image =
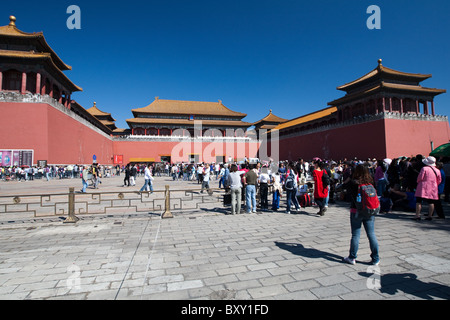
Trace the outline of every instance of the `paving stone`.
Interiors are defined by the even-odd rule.
[[[370,265],[370,248],[364,232],[362,231],[357,265],[344,264],[342,258],[348,255],[351,234],[347,204],[330,206],[327,216],[319,217],[315,216],[316,208],[307,208],[304,214],[288,215],[283,212],[232,216],[213,210],[192,210],[178,214],[172,219],[161,220],[159,216],[135,215],[84,217],[74,225],[64,225],[59,219],[0,224],[0,299],[182,299],[342,299],[347,300],[370,299],[420,299],[450,299],[450,250],[448,246],[449,219],[422,224],[409,220],[409,214],[396,212],[376,217],[376,232],[380,246],[381,265],[379,265],[381,288],[367,288],[376,275]],[[79,279],[80,288],[68,288],[68,281]],[[445,213],[450,213],[450,204],[444,203]],[[79,272],[68,270],[72,266],[78,267]],[[173,182],[181,186],[190,186],[181,182]],[[156,181],[165,183],[163,176]],[[158,237],[155,243],[155,236],[160,225]]]

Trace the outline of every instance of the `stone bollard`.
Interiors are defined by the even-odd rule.
[[[173,218],[173,216],[170,210],[170,194],[169,185],[166,185],[165,188],[165,210],[161,217],[164,219],[167,218]]]
[[[68,217],[62,222],[65,223],[76,223],[79,219],[79,218],[75,216],[75,194],[74,189],[72,186],[70,189],[69,187],[68,206]]]

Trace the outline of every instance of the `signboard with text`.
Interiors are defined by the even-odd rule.
[[[30,168],[33,164],[33,159],[34,151],[32,150],[0,150],[0,166],[8,167],[11,166],[30,166]]]

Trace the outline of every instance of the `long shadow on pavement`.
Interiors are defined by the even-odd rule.
[[[321,258],[326,259],[330,261],[336,262],[343,263],[343,257],[332,253],[327,252],[312,248],[305,248],[302,244],[294,243],[288,243],[275,241],[275,243],[279,248],[290,252],[297,255],[308,258]]]
[[[444,284],[429,282],[431,283],[424,282],[418,279],[417,275],[412,273],[401,273],[397,274],[389,274],[381,275],[379,292],[391,295],[396,295],[400,291],[418,297],[418,298],[428,300],[441,299],[450,300],[450,288]],[[359,275],[369,278],[373,276],[373,273],[363,272],[359,272]]]

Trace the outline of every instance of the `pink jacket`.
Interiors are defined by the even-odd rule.
[[[417,181],[418,184],[416,189],[415,196],[428,199],[438,200],[438,186],[441,182],[441,175],[439,170],[430,166],[426,166],[421,169]]]

